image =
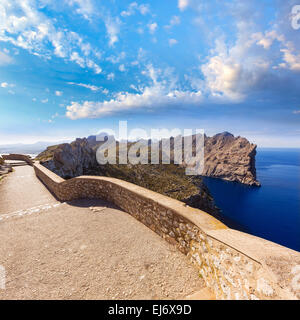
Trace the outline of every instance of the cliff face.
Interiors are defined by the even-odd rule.
[[[184,167],[172,164],[122,165],[114,164],[99,165],[96,160],[96,152],[97,148],[101,143],[97,142],[95,136],[82,139],[77,139],[73,142],[50,147],[40,154],[36,159],[41,161],[43,165],[63,178],[70,178],[82,175],[99,175],[118,178],[130,182],[171,197],[184,202],[189,205],[217,215],[218,211],[210,194],[208,189],[204,184],[200,176],[186,176]],[[205,137],[205,163],[203,175],[241,183],[249,185],[259,185],[256,179],[255,168],[255,163],[256,145],[250,144],[247,139],[240,137],[235,137],[231,134],[226,132],[210,137]],[[117,150],[120,144],[117,141]]]
[[[203,183],[201,177],[186,176],[184,168],[174,165],[154,165],[150,164],[144,165],[122,165],[114,164],[99,165],[96,161],[96,152],[97,144],[93,138],[89,137],[88,139],[78,139],[70,144],[63,144],[49,147],[43,152],[36,157],[45,167],[64,178],[69,178],[84,175],[99,175],[121,179],[138,185],[181,201],[193,207],[200,209],[217,216],[219,211],[215,205],[212,197],[207,188]]]
[[[219,178],[230,181],[234,181],[249,185],[259,186],[260,184],[256,179],[255,157],[256,153],[256,145],[252,144],[246,139],[242,137],[235,137],[231,134],[225,131],[224,133],[218,134],[212,137],[205,137],[205,152],[204,154],[205,162],[203,175],[216,178]]]
[[[45,151],[38,155],[37,159],[41,160],[44,166],[58,175],[64,178],[71,178],[77,176],[83,175],[88,169],[97,166],[95,152],[89,144],[88,140],[84,138],[85,139],[77,139],[70,144],[66,143],[55,146],[48,147]]]
[[[258,186],[260,185],[256,178],[255,160],[256,150],[256,145],[252,144],[246,139],[242,137],[235,137],[228,132],[224,132],[211,137],[205,136],[204,143],[205,147],[204,152],[204,167],[203,176],[218,178],[230,181],[234,181],[248,185]],[[49,147],[37,157],[41,160],[48,160],[43,164],[48,168],[64,178],[72,177],[81,175],[90,168],[94,168],[98,166],[95,154],[97,147],[102,143],[96,141],[96,137],[92,136],[84,139],[77,139],[70,144],[67,143]],[[174,146],[171,139],[171,154]],[[193,139],[195,143],[195,135]]]

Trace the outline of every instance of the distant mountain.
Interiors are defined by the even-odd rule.
[[[47,148],[49,146],[55,145],[63,143],[67,143],[71,141],[69,140],[66,140],[62,141],[52,142],[40,141],[33,144],[21,144],[23,143],[16,144],[12,144],[0,145],[0,154],[12,153],[33,154],[37,154],[41,152]]]

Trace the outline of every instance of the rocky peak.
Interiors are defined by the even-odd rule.
[[[256,145],[252,144],[246,139],[242,137],[236,137],[228,132],[224,132],[210,137],[204,136],[205,150],[204,151],[205,158],[205,162],[203,175],[216,178],[243,183],[249,185],[260,185],[256,178],[255,160],[256,150]],[[81,139],[79,138],[69,144],[63,144],[56,146],[47,148],[47,150],[38,156],[38,159],[43,160],[45,166],[64,178],[78,176],[84,174],[90,169],[97,166],[96,157],[96,148],[104,142],[97,141],[96,136],[89,136],[91,137]],[[174,137],[171,141],[171,149],[174,149]],[[195,143],[196,136],[193,136],[193,143]],[[161,147],[161,140],[158,145]]]
[[[67,143],[59,145],[50,153],[48,159],[44,159],[45,154],[47,154],[48,149],[43,153],[38,156],[42,159],[41,163],[46,167],[54,172],[60,176],[64,178],[68,178],[83,175],[85,171],[97,165],[95,152],[90,145],[86,138],[82,139],[78,138],[70,144]]]
[[[203,175],[211,177],[219,178],[230,181],[234,181],[249,185],[254,185],[259,186],[260,184],[256,179],[255,157],[256,153],[256,145],[251,143],[245,138],[239,136],[235,137],[231,134],[227,132],[217,134],[212,137],[205,137],[205,163]]]
[[[234,135],[226,131],[223,132],[215,135],[214,137],[218,138],[221,137],[225,137],[223,138],[229,137],[234,138]]]

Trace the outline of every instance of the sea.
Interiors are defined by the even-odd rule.
[[[216,205],[221,209],[220,216],[221,220],[229,227],[255,235],[298,251],[300,251],[300,149],[258,148],[256,158],[257,179],[261,182],[261,187],[252,187],[233,182],[229,182],[217,179],[204,177],[204,181],[214,198]]]

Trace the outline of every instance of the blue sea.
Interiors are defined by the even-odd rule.
[[[250,187],[236,183],[223,181],[218,179],[208,178],[203,178],[215,200],[216,205],[221,209],[221,220],[230,227],[242,231],[270,240],[298,251],[300,251],[300,149],[265,149],[261,148],[257,150],[256,161],[257,177],[261,184],[261,187]]]

